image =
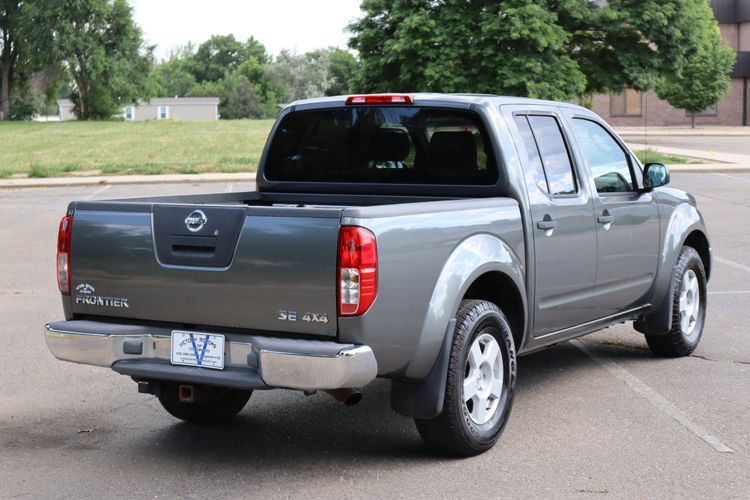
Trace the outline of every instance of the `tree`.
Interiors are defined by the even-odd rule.
[[[62,0],[57,34],[61,52],[74,82],[74,90],[71,97],[74,102],[74,111],[80,119],[107,119],[117,112],[120,106],[148,97],[147,79],[153,62],[153,47],[145,47],[141,31],[132,19],[132,9],[125,0]]]
[[[217,81],[223,78],[227,72],[234,70],[244,61],[245,57],[242,44],[233,37],[235,36],[231,35],[214,35],[208,40],[201,44],[193,58],[194,64],[194,74],[196,79],[199,83],[205,81]]]
[[[11,96],[24,95],[28,89],[29,80],[34,73],[55,64],[55,57],[53,33],[53,27],[55,20],[55,3],[47,0],[0,0],[0,120],[9,120],[13,115],[11,108]],[[14,92],[14,87],[18,85],[19,89]]]
[[[664,75],[656,87],[656,94],[677,108],[684,109],[691,114],[691,127],[695,128],[695,114],[715,104],[725,96],[729,88],[730,82],[729,73],[734,65],[735,57],[734,52],[722,42],[718,26],[715,20],[706,18],[701,11],[709,8],[706,3],[699,0],[691,0],[695,25],[700,27],[693,31],[694,35],[701,38],[691,45],[691,49],[682,61],[678,70]]]
[[[509,0],[501,2],[486,0],[363,0],[364,17],[350,25],[350,46],[359,52],[362,65],[355,82],[360,91],[394,91],[488,92],[566,100],[596,93],[619,91],[624,87],[646,90],[654,85],[662,75],[678,70],[681,63],[701,39],[695,32],[696,28],[705,29],[705,23],[696,23],[696,19],[712,20],[710,7],[691,14],[691,5],[705,0],[611,0],[604,2],[577,0]]]
[[[196,80],[193,74],[192,58],[194,54],[192,43],[177,48],[169,52],[167,59],[156,65],[154,67],[149,78],[153,94],[160,97],[173,96],[186,96],[196,84]]]
[[[392,91],[478,92],[511,94],[565,99],[582,93],[586,80],[569,53],[567,43],[569,36],[556,22],[556,15],[536,2],[525,0],[510,0],[505,2],[448,0],[437,2],[426,0],[364,0],[361,7],[366,16],[350,26],[350,46],[359,52],[363,67],[355,79],[356,90],[381,92]]]
[[[153,85],[153,94],[160,97],[173,96],[185,96],[197,83],[195,78],[191,72],[186,68],[182,61],[167,61],[153,67],[151,78]]]
[[[340,95],[350,93],[352,81],[357,72],[358,64],[351,52],[335,47],[328,48],[328,73],[331,79],[331,83],[325,91],[325,95]]]
[[[313,52],[301,55],[283,49],[275,60],[268,66],[267,75],[273,86],[280,102],[290,102],[295,100],[324,95],[325,91],[329,88],[331,82],[326,64],[319,61],[320,54]]]
[[[266,105],[264,98],[257,85],[255,85],[246,77],[239,73],[234,73],[226,78],[223,83],[224,87],[220,104],[220,113],[222,118],[230,119],[249,118],[262,118],[266,116]]]
[[[264,65],[268,64],[270,60],[265,47],[260,41],[251,36],[245,43],[243,50],[246,59],[255,58],[259,64]]]

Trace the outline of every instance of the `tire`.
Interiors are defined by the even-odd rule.
[[[691,247],[685,246],[681,251],[679,258],[673,269],[671,290],[673,290],[672,303],[672,323],[669,333],[662,335],[646,335],[646,340],[652,352],[662,357],[681,357],[690,355],[696,348],[702,336],[706,312],[707,287],[705,270],[701,259],[696,250]]]
[[[194,392],[201,397],[193,403],[181,402],[179,398],[179,383],[171,382],[162,382],[158,399],[166,411],[176,418],[193,423],[216,423],[230,420],[238,414],[244,407],[252,394],[252,391],[246,391],[234,389],[200,386],[194,386]]]
[[[416,426],[422,439],[427,446],[438,451],[460,456],[474,456],[489,450],[498,440],[508,420],[512,407],[516,376],[516,354],[511,330],[505,315],[494,303],[478,300],[464,300],[459,307],[451,350],[442,412],[439,416],[429,419],[415,419]],[[476,396],[464,399],[464,382]],[[498,351],[496,356],[492,355],[496,347]]]

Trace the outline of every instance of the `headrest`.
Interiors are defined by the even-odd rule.
[[[455,169],[477,169],[477,148],[474,136],[471,132],[462,132],[435,132],[431,138],[428,149],[429,164],[431,168],[442,170],[450,168]]]
[[[410,142],[408,133],[404,130],[400,129],[384,128],[380,128],[370,132],[369,143],[369,152],[368,159],[376,161],[402,161],[408,156],[410,148]]]

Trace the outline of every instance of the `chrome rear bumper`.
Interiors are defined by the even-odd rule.
[[[53,355],[60,360],[111,368],[120,373],[142,380],[168,380],[247,389],[283,388],[303,390],[319,390],[363,387],[377,376],[377,362],[371,349],[364,345],[342,344],[329,341],[289,339],[233,334],[225,334],[225,370],[171,365],[171,329],[76,320],[46,324],[45,329],[46,342]]]

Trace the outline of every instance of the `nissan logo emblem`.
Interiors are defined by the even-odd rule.
[[[204,212],[200,210],[196,210],[191,212],[185,220],[186,228],[191,232],[199,232],[207,223],[207,218]]]

